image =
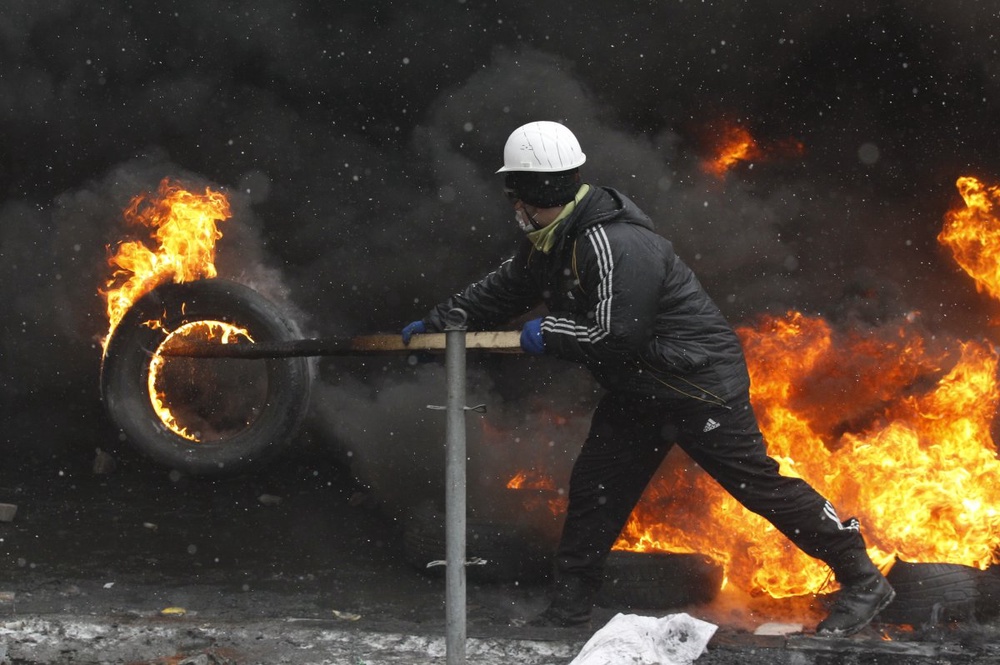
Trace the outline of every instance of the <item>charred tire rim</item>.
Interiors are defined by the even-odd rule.
[[[712,601],[721,587],[723,572],[721,568],[702,555],[659,552],[633,552],[616,550],[610,553],[605,564],[604,581],[597,597],[597,604],[603,607],[627,608],[657,610],[670,609]]]
[[[190,475],[215,475],[234,474],[255,468],[292,442],[308,410],[313,368],[307,358],[274,359],[247,361],[265,364],[260,372],[266,375],[266,390],[259,412],[247,427],[222,440],[199,442],[180,436],[165,425],[152,406],[148,386],[150,355],[164,341],[164,332],[147,325],[148,320],[160,321],[168,332],[188,323],[205,320],[221,321],[246,328],[256,342],[279,342],[299,338],[297,327],[282,314],[274,304],[252,289],[226,280],[212,279],[180,284],[164,284],[137,301],[122,319],[109,342],[101,371],[101,394],[109,414],[130,444],[156,462]]]
[[[886,576],[896,592],[896,599],[880,613],[878,618],[881,622],[919,626],[936,625],[947,622],[975,619],[983,620],[997,615],[1000,611],[1000,576],[993,569],[985,571],[964,565],[939,563],[911,563],[897,560]]]
[[[552,552],[529,530],[522,529],[515,525],[468,518],[466,526],[466,556],[469,561],[480,559],[486,562],[480,565],[472,563],[466,567],[467,578],[474,582],[540,582],[550,577]],[[445,513],[430,504],[421,504],[410,511],[406,518],[403,536],[404,558],[412,567],[429,576],[443,578],[446,568],[442,565],[428,567],[428,563],[445,560],[446,540]]]

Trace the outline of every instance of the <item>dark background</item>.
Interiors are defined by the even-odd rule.
[[[549,1],[328,2],[284,0],[250,2],[23,0],[6,3],[0,14],[0,295],[4,464],[24,469],[82,463],[117,436],[99,401],[100,341],[108,330],[100,290],[111,275],[105,259],[127,232],[120,213],[130,199],[170,176],[194,187],[224,189],[233,199],[234,217],[220,226],[219,275],[250,284],[278,302],[313,336],[395,331],[440,299],[491,269],[511,250],[518,233],[496,175],[507,134],[530,119],[558,119],[576,132],[587,154],[585,181],[618,187],[644,207],[736,324],[793,307],[844,324],[879,327],[916,312],[919,324],[945,337],[990,336],[994,307],[935,241],[946,211],[960,203],[954,181],[963,174],[1000,182],[1000,16],[994,2],[965,0],[709,1]],[[372,470],[399,452],[408,476],[438,459],[440,422],[423,408],[442,392],[442,368],[384,360],[360,365],[323,361],[309,430],[320,444],[335,443],[367,475],[398,478],[397,469]],[[473,399],[515,401],[553,386],[574,431],[561,434],[571,450],[594,391],[569,369],[520,360],[477,362],[471,369]],[[801,142],[802,154],[769,153],[719,179],[700,168],[726,123],[743,125],[766,147]],[[539,429],[522,408],[494,412],[511,428]],[[520,448],[491,446],[480,459],[517,457]],[[509,378],[540,367],[548,370],[530,385]]]

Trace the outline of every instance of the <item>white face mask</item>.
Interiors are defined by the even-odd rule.
[[[522,232],[527,233],[536,229],[531,223],[527,215],[523,209],[515,209],[515,218]]]

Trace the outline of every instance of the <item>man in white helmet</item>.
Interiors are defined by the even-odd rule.
[[[526,235],[514,254],[497,269],[402,329],[404,343],[414,334],[443,330],[446,313],[457,307],[467,312],[469,329],[491,330],[545,302],[549,314],[523,324],[520,343],[525,353],[550,355],[585,365],[605,390],[593,416],[590,431],[572,469],[566,520],[556,555],[551,605],[529,624],[562,627],[587,624],[602,580],[605,558],[649,482],[674,442],[748,509],[766,518],[801,550],[829,564],[842,589],[828,616],[816,627],[819,634],[849,635],[863,629],[896,595],[869,557],[856,518],[841,522],[831,504],[803,480],[780,475],[778,464],[769,456],[749,399],[750,381],[740,340],[692,272],[675,253],[671,243],[654,232],[651,220],[627,197],[612,188],[582,184],[578,168],[587,160],[573,132],[557,122],[532,122],[516,129],[505,144],[502,172],[517,222]]]

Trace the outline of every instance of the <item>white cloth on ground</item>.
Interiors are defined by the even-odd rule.
[[[627,615],[619,613],[590,638],[570,665],[690,665],[705,651],[707,644],[716,631],[717,626],[682,613],[658,617]]]

